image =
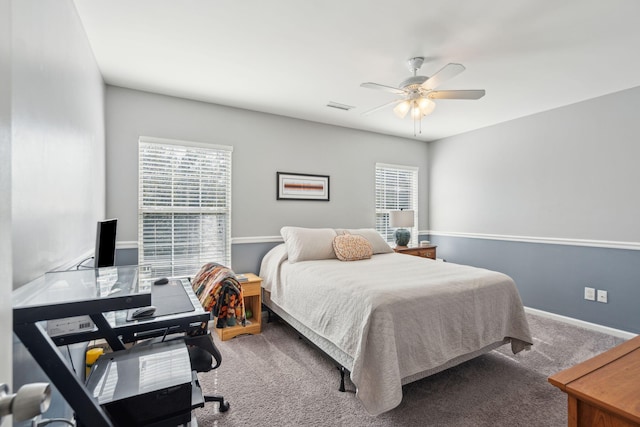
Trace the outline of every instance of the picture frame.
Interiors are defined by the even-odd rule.
[[[330,177],[327,175],[320,175],[284,172],[277,172],[277,200],[299,200],[322,201],[330,201]]]

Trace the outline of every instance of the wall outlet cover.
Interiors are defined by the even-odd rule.
[[[597,301],[603,303],[608,303],[608,292],[604,290],[598,290],[597,293]]]
[[[584,299],[592,301],[595,301],[596,297],[596,292],[595,288],[585,287],[584,290]]]

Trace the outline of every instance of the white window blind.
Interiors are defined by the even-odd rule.
[[[410,228],[411,236],[410,246],[417,246],[418,240],[418,168],[406,166],[377,163],[375,175],[376,201],[376,230],[391,244],[395,243],[394,231],[396,230],[389,227],[389,212],[393,210],[408,209],[414,209],[414,227]]]
[[[231,265],[231,163],[232,147],[141,137],[139,141],[139,191],[138,244],[139,264],[150,266],[155,277],[187,276],[195,274],[206,262],[217,262],[226,266]]]

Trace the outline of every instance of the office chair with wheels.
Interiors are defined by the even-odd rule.
[[[210,333],[207,331],[203,335],[187,336],[184,338],[188,348],[192,369],[198,372],[206,372],[218,368],[222,361],[222,357],[214,342]],[[228,402],[225,402],[224,397],[220,395],[204,395],[204,402],[219,402],[219,412],[226,412],[230,406]],[[213,359],[215,359],[216,364],[212,365]]]

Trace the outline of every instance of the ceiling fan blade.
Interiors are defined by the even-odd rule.
[[[392,101],[363,112],[362,115],[368,115],[384,108],[401,102],[405,100],[403,99],[398,99],[393,101]]]
[[[432,76],[424,82],[421,86],[422,88],[430,90],[434,89],[442,83],[447,80],[457,75],[466,69],[463,65],[455,63],[449,63],[442,68]]]
[[[485,90],[445,90],[441,91],[432,91],[426,96],[431,99],[461,99],[476,100],[482,98],[485,94]]]
[[[365,82],[367,83],[363,83],[359,86],[372,89],[382,90],[397,94],[404,94],[407,92],[406,91],[400,88],[369,82]]]

